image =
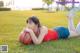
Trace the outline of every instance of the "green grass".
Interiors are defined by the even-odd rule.
[[[45,42],[39,45],[25,45],[19,42],[18,40],[19,34],[23,28],[24,27],[26,26],[26,22],[25,22],[28,17],[34,15],[39,17],[37,18],[39,18],[42,25],[46,25],[48,28],[52,28],[58,26],[62,26],[67,27],[67,20],[66,16],[67,12],[60,12],[52,13],[48,13],[45,11],[1,11],[0,14],[0,45],[4,45],[2,44],[10,46],[9,47],[9,52],[7,53],[80,53],[80,38],[73,38],[65,40],[61,40],[55,41]],[[75,18],[75,27],[77,23],[79,19],[80,18]],[[76,13],[79,15],[80,15],[80,12]]]

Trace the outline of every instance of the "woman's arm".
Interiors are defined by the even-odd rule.
[[[25,29],[24,27],[20,33],[20,35],[24,33]]]
[[[47,27],[43,27],[45,26],[41,27],[40,33],[38,37],[38,39],[32,30],[31,29],[30,34],[34,44],[38,44],[42,43],[43,40],[45,35],[46,35],[48,31]]]

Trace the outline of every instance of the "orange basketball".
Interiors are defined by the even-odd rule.
[[[21,34],[19,38],[19,41],[22,42],[22,43],[28,45],[26,44],[31,44],[32,42],[32,40],[30,36],[29,32],[25,32]]]

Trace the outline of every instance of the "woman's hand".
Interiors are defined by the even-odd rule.
[[[32,33],[34,31],[32,29],[26,28],[25,27],[25,31],[30,32],[28,33]]]

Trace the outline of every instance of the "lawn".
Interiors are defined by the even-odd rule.
[[[58,11],[60,12],[50,13],[49,13],[45,11],[0,11],[0,45],[8,45],[9,52],[7,53],[80,53],[80,38],[78,37],[79,38],[74,38],[63,40],[53,41],[45,42],[39,45],[25,45],[19,42],[18,40],[19,34],[23,28],[24,27],[26,26],[26,19],[30,16],[34,15],[38,17],[40,20],[41,24],[47,26],[49,28],[53,28],[57,26],[62,26],[67,27],[68,23],[67,22],[67,17],[66,19],[67,12],[61,11],[63,12]],[[76,25],[79,20],[79,18],[75,18],[74,23],[75,21],[75,27]],[[80,15],[80,12],[78,12],[77,15]]]

